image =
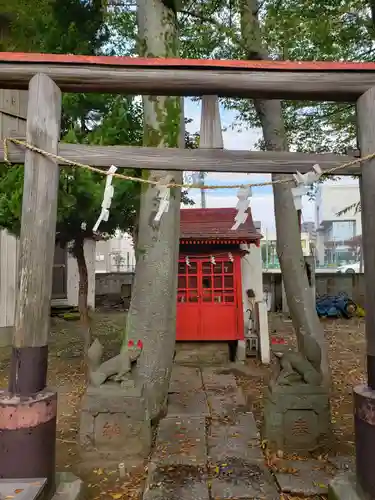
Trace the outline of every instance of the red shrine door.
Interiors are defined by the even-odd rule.
[[[226,257],[215,257],[215,263],[213,264],[210,256],[204,256],[188,257],[188,264],[185,257],[180,258],[178,272],[178,293],[176,339],[182,341],[221,341],[241,339],[244,337],[240,256],[233,254],[233,261]]]

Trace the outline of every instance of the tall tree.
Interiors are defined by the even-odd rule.
[[[322,370],[327,380],[329,376],[328,352],[323,329],[316,312],[312,294],[309,286],[301,244],[298,218],[290,185],[279,181],[287,180],[290,176],[272,175],[273,185],[277,241],[277,251],[281,267],[288,304],[298,341],[300,341],[302,334],[312,335],[318,341],[322,351]],[[269,150],[288,151],[288,143],[283,120],[281,101],[254,100],[254,105],[263,130],[265,149]],[[246,59],[268,59],[268,53],[262,42],[261,34],[258,17],[259,8],[257,0],[241,0],[241,27],[243,38],[247,48]]]
[[[33,17],[29,15],[35,6],[32,1],[12,2],[0,0],[6,22],[6,28],[0,41],[2,50],[34,51],[58,53],[97,54],[109,39],[106,17],[101,0],[42,0]],[[100,213],[105,181],[102,176],[85,170],[65,168],[61,170],[57,227],[57,243],[63,246],[68,245],[77,262],[79,274],[79,294],[78,301],[86,350],[90,343],[90,324],[87,304],[88,288],[88,273],[84,251],[84,241],[95,238],[92,229]],[[62,138],[68,142],[79,142],[109,144],[141,145],[143,119],[141,105],[132,99],[120,96],[93,94],[63,94]],[[0,171],[0,225],[18,235],[22,194],[23,168],[1,166]],[[134,225],[140,190],[137,184],[114,180],[115,195],[113,200],[110,221],[101,225],[100,230],[110,235],[118,228],[130,231]]]
[[[290,0],[283,1],[275,0],[264,0],[259,7],[261,36],[272,59],[300,60],[373,61],[375,55],[374,28],[371,16],[371,1],[348,0],[344,2],[332,0],[327,2]],[[290,144],[298,151],[311,152],[330,152],[345,153],[348,147],[356,147],[355,105],[348,103],[297,101],[283,101],[282,105],[285,129]],[[253,125],[260,125],[259,119],[253,106],[248,101],[230,100],[230,106],[239,111],[239,116]],[[235,22],[231,31],[232,39],[239,38]]]
[[[139,374],[144,383],[148,405],[148,411],[152,418],[158,418],[166,398],[173,359],[175,340],[177,269],[179,242],[179,220],[181,193],[179,189],[171,189],[169,209],[162,216],[159,223],[154,220],[158,207],[158,189],[150,184],[142,188],[140,207],[136,272],[130,308],[128,313],[126,330],[128,338],[142,338],[144,346],[139,362]],[[161,0],[137,0],[139,54],[145,57],[174,57],[178,55],[178,37],[176,9]],[[158,147],[177,147],[183,143],[183,135],[181,140],[181,99],[174,97],[153,97],[143,96],[144,118],[144,145]],[[179,184],[182,180],[181,172],[163,172],[151,170],[143,175],[153,182],[168,179]]]
[[[90,322],[87,304],[88,294],[88,271],[84,251],[84,241],[97,239],[92,229],[100,213],[105,183],[105,179],[102,175],[78,168],[65,167],[61,169],[60,174],[56,236],[56,242],[63,247],[68,247],[77,262],[79,277],[79,291],[78,302],[82,325],[82,332],[86,351],[90,344]],[[140,104],[130,99],[121,98],[112,111],[95,127],[87,137],[88,142],[106,145],[121,144],[142,145],[142,112]],[[99,229],[101,233],[111,237],[117,229],[131,232],[135,224],[139,201],[140,187],[137,183],[114,179],[114,195],[111,206],[109,220],[102,223]],[[5,228],[14,234],[19,235],[22,199],[23,166],[14,166],[0,165],[0,227]],[[74,132],[70,132],[65,139],[75,142]],[[136,172],[129,172],[129,175],[137,176]]]

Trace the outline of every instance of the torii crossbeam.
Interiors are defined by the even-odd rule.
[[[92,57],[68,55],[0,53],[0,88],[29,90],[29,105],[27,127],[27,141],[53,155],[58,154],[59,121],[61,98],[60,91],[188,96],[215,95],[226,97],[350,102],[357,103],[360,148],[362,157],[373,154],[375,150],[375,63],[243,61],[165,59],[150,59],[119,57]],[[15,146],[11,146],[10,161],[22,161],[25,157],[25,176],[21,239],[21,282],[17,307],[15,339],[13,350],[14,369],[24,377],[14,377],[15,385],[25,392],[20,395],[30,397],[30,405],[35,403],[38,425],[43,430],[49,422],[56,418],[56,402],[53,394],[44,393],[45,400],[35,399],[35,392],[43,392],[45,387],[48,331],[45,326],[48,322],[55,221],[56,217],[58,170],[55,159],[43,157],[35,151],[27,150],[26,154]],[[375,158],[360,162],[361,192],[366,293],[367,384],[354,388],[357,467],[357,477],[363,489],[371,498],[375,498],[375,478],[372,467],[375,455],[375,304]],[[226,157],[224,152],[216,152],[221,159],[216,167],[212,156],[200,169],[194,163],[194,157],[198,163],[207,152],[182,153],[185,162],[183,168],[207,171],[266,172],[295,173],[297,164],[301,173],[310,169],[313,163],[321,160],[299,154],[266,152],[253,154],[246,152],[241,159],[241,168],[235,166],[237,152]],[[11,435],[22,428],[13,429],[15,419],[3,418],[0,422],[0,449],[7,449],[9,454],[0,456],[0,477],[3,470],[17,470],[17,460],[29,453],[24,462],[29,474],[37,467],[52,478],[54,448],[44,432],[24,433],[29,442],[27,447],[22,440],[16,445]],[[116,162],[114,154],[101,160],[92,149],[73,150],[61,144],[59,150],[72,155],[85,154],[85,161],[90,162],[91,152],[96,162]],[[23,399],[18,406],[7,401],[0,392],[0,414],[25,411]],[[138,159],[138,167],[156,168],[157,162],[157,151],[150,155],[143,166],[140,157],[147,154],[141,147],[135,155]],[[326,169],[332,168],[332,162],[348,161],[342,157],[322,155],[326,160]],[[39,367],[41,372],[26,376],[34,365]],[[27,295],[28,289],[38,307],[32,307]],[[168,151],[161,162],[166,169],[168,155],[173,154]],[[55,427],[52,421],[49,431],[53,441]],[[29,454],[33,447],[39,447],[39,454]],[[280,166],[281,159],[287,163]]]
[[[213,94],[221,96],[232,97],[275,99],[306,99],[316,101],[325,100],[330,101],[355,102],[358,97],[375,85],[375,63],[330,62],[248,61],[222,60],[203,60],[123,57],[119,56],[87,56],[0,52],[0,88],[27,89],[30,78],[37,73],[43,73],[50,77],[64,92],[99,92],[122,93],[130,95],[168,95],[197,96]]]

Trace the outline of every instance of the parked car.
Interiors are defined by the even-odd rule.
[[[359,273],[360,271],[360,262],[356,262],[351,264],[346,264],[338,267],[337,270],[338,273]],[[362,264],[362,272],[364,271],[364,267]]]

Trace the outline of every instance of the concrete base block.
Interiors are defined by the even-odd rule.
[[[39,500],[46,497],[45,493],[47,489],[47,478],[9,479],[2,478],[0,481],[0,500],[17,498],[17,500]]]
[[[281,386],[274,384],[266,389],[264,395],[264,412],[263,439],[267,440],[270,448],[299,453],[309,452],[327,444],[331,432],[328,394],[324,388],[301,384],[289,386]]]
[[[360,489],[357,483],[356,479],[355,474],[351,473],[340,473],[332,480],[328,487],[328,500],[369,500]]]
[[[53,500],[82,500],[85,498],[86,494],[85,486],[83,481],[72,473],[70,472],[61,472],[56,474],[56,491]]]
[[[239,340],[237,345],[236,358],[236,362],[242,363],[245,362],[247,357],[246,352],[246,340]]]
[[[49,500],[51,497],[51,492],[48,491],[46,478],[34,478],[30,479],[2,479],[0,482],[0,499],[12,499],[16,498],[20,500]],[[55,492],[52,497],[52,500],[83,500],[86,494],[83,481],[70,472],[57,472],[55,475]]]
[[[82,401],[82,407],[80,429],[81,458],[94,463],[96,458],[101,464],[106,461],[125,461],[130,458],[138,459],[147,457],[151,448],[152,433],[150,420],[147,415],[145,400],[141,389],[137,387],[122,388],[117,384],[106,384],[100,388],[88,387]]]

